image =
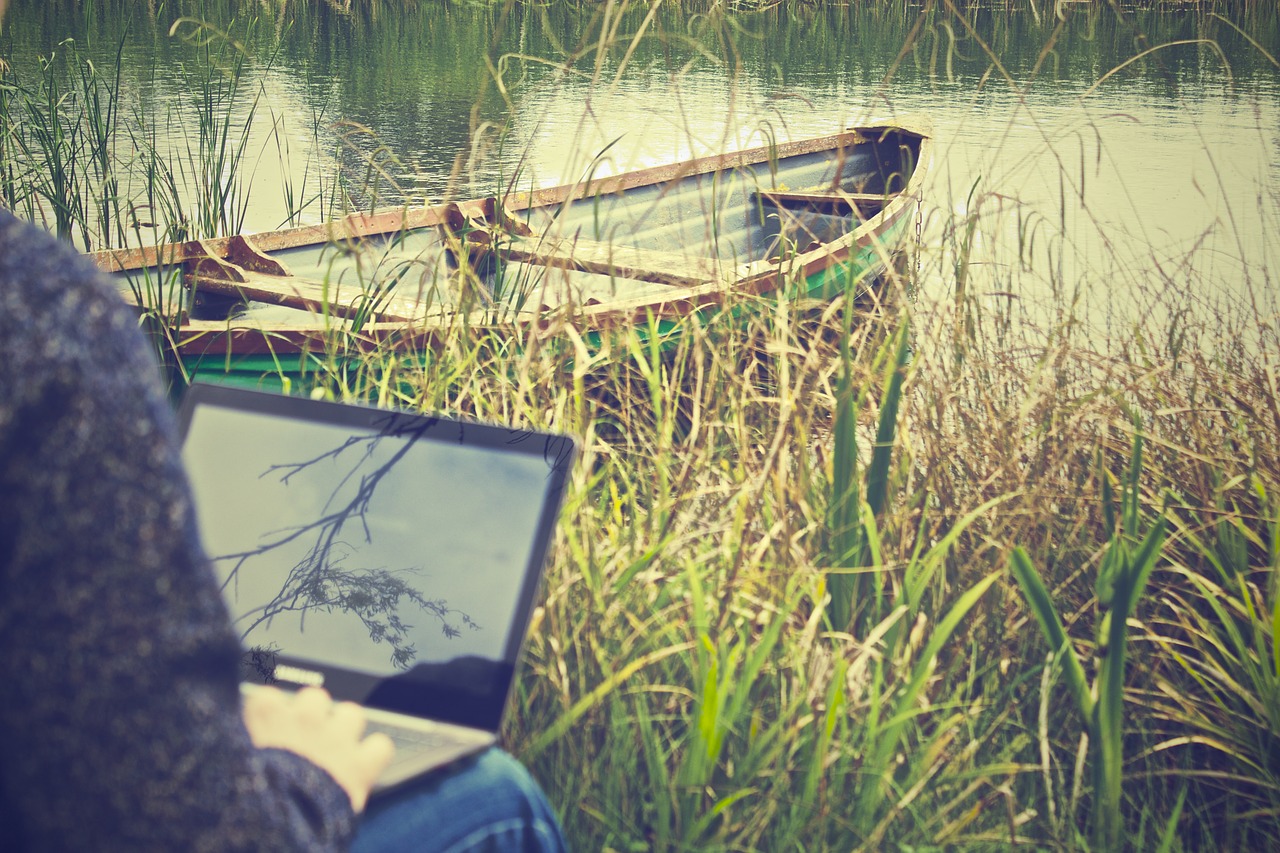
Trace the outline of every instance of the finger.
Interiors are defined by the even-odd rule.
[[[278,688],[267,686],[258,686],[243,695],[243,707],[247,710],[252,709],[256,711],[283,707],[288,702],[288,694]]]
[[[353,808],[357,814],[363,812],[370,792],[376,780],[392,759],[394,752],[394,745],[389,737],[382,733],[373,733],[358,744],[353,769],[356,778],[343,785],[351,800]]]
[[[311,687],[305,687],[294,694],[294,704],[299,716],[312,720],[324,719],[332,713],[333,702],[329,694],[321,688]]]
[[[385,733],[375,732],[366,737],[360,744],[360,750],[367,767],[372,771],[371,779],[375,778],[390,764],[395,752],[394,742]]]
[[[332,715],[333,724],[338,731],[353,738],[357,738],[364,732],[366,725],[366,716],[364,710],[358,705],[352,702],[341,702],[333,704]]]
[[[307,686],[298,690],[294,695],[296,701],[303,703],[315,703],[327,705],[332,704],[332,700],[329,693],[321,687]]]
[[[284,692],[274,688],[261,688],[249,692],[242,697],[242,718],[247,721],[263,721],[277,716],[287,706],[288,696]]]

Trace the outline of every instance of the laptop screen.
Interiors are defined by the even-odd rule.
[[[183,407],[184,461],[192,485],[203,546],[213,563],[244,650],[242,677],[258,682],[323,683],[335,696],[382,708],[488,728],[496,728],[522,644],[573,447],[565,437],[447,419],[348,406],[212,386],[193,386]]]

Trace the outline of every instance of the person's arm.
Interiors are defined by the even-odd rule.
[[[0,685],[0,848],[112,850],[320,850],[345,848],[354,829],[352,798],[330,773],[292,751],[255,747],[241,717],[237,672],[239,649],[198,537],[168,407],[155,380],[156,368],[135,327],[137,322],[83,260],[0,212]]]

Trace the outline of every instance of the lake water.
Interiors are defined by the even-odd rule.
[[[178,18],[199,18],[233,34],[246,48],[241,90],[229,110],[234,131],[257,103],[238,175],[248,199],[241,227],[252,232],[328,217],[336,186],[362,205],[488,193],[501,186],[561,183],[585,173],[619,171],[766,140],[824,134],[867,119],[923,114],[931,121],[938,149],[923,222],[925,290],[944,300],[955,288],[954,266],[971,220],[969,287],[995,304],[1043,321],[1070,302],[1103,335],[1126,336],[1131,322],[1183,311],[1274,315],[1280,161],[1280,73],[1268,56],[1280,56],[1280,26],[1274,6],[1243,3],[1216,16],[1193,8],[1116,12],[1079,3],[1021,3],[1015,9],[954,14],[895,1],[870,8],[787,4],[767,12],[732,14],[630,4],[537,7],[364,0],[191,0],[184,2],[13,0],[0,48],[23,80],[34,79],[36,54],[48,54],[68,36],[105,69],[121,56],[122,121],[161,126],[157,143],[174,162],[199,141],[193,95],[202,79],[195,46],[169,33]],[[225,65],[237,56],[213,36]]]

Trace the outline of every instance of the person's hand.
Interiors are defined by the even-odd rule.
[[[335,703],[325,690],[313,687],[304,688],[291,695],[270,686],[250,691],[244,698],[243,719],[255,746],[262,748],[277,748],[291,751],[309,760],[330,774],[348,794],[357,814],[363,810],[374,781],[390,762],[395,746],[386,735],[377,732],[364,738],[365,722],[364,712],[359,706],[349,702]]]

